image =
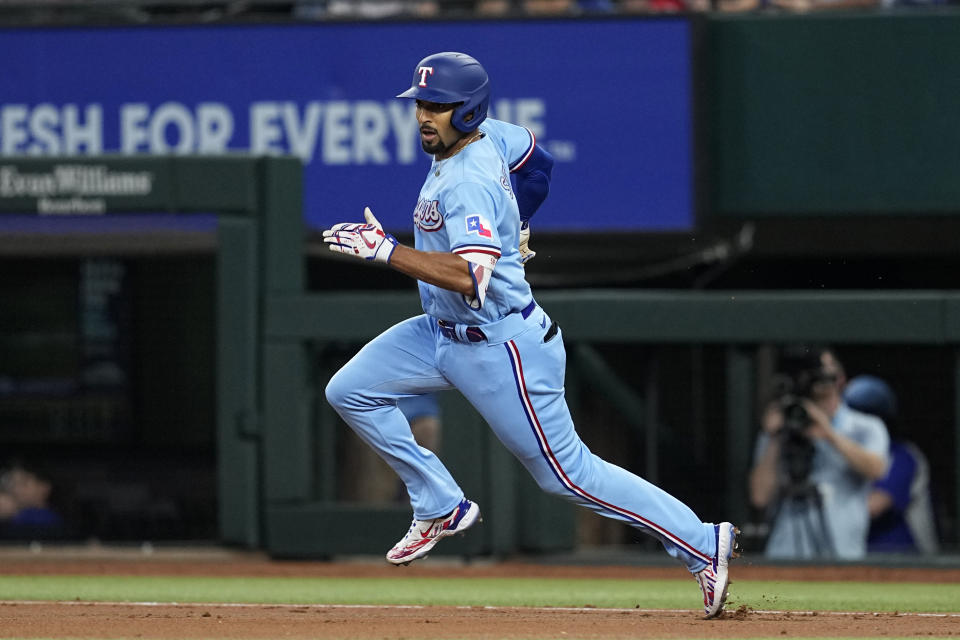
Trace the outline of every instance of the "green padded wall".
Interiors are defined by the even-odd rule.
[[[934,11],[915,14],[820,15],[808,16],[760,15],[709,18],[704,61],[707,95],[705,104],[707,145],[710,167],[707,172],[713,214],[723,215],[872,214],[943,213],[960,211],[960,183],[956,172],[960,158],[960,13]]]

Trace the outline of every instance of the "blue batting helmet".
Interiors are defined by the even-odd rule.
[[[453,111],[451,123],[457,130],[467,133],[475,130],[486,119],[490,96],[489,78],[481,64],[474,58],[466,54],[454,52],[443,52],[430,55],[419,62],[414,71],[411,88],[395,97],[402,98],[409,98],[442,104],[463,103]]]
[[[896,416],[897,410],[897,398],[887,383],[880,378],[870,375],[860,375],[851,379],[844,390],[843,396],[846,403],[851,407],[859,411],[877,416],[884,420],[889,420]]]

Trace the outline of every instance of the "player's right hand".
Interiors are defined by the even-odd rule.
[[[388,263],[397,244],[397,240],[390,234],[384,233],[382,226],[367,206],[364,211],[366,224],[352,223],[340,223],[322,232],[324,240],[331,251],[348,254],[363,259]]]
[[[521,263],[525,266],[527,262],[536,256],[536,252],[529,248],[530,231],[529,222],[525,222],[521,224],[519,236],[519,250],[521,258]]]

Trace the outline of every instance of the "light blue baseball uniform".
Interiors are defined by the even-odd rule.
[[[514,171],[528,159],[534,148],[536,143],[534,134],[529,129],[491,118],[487,118],[479,125],[479,130],[492,140],[502,156],[508,163],[510,171]]]
[[[531,155],[536,145],[535,135],[529,129],[487,117],[478,128],[492,141],[508,164],[511,174],[524,164]],[[400,399],[398,405],[408,420],[424,415],[438,416],[440,412],[437,398],[435,393],[431,393],[420,396],[414,396]]]
[[[457,388],[485,419],[501,442],[513,453],[545,491],[634,526],[660,539],[667,551],[696,573],[709,563],[717,550],[714,524],[702,522],[687,505],[643,479],[594,455],[577,435],[564,396],[565,352],[560,329],[556,329],[547,313],[535,303],[517,249],[520,218],[509,176],[510,166],[516,164],[519,147],[532,144],[532,135],[488,119],[479,128],[485,135],[450,158],[432,164],[414,212],[416,249],[457,253],[470,259],[476,294],[471,298],[421,282],[419,288],[424,314],[398,323],[370,342],[332,378],[326,390],[328,400],[346,422],[389,463],[406,484],[416,519],[426,520],[447,515],[464,499],[463,491],[435,454],[417,445],[397,404],[399,398],[453,388]],[[496,258],[492,274],[485,269],[492,258]],[[490,278],[483,296],[485,278]]]

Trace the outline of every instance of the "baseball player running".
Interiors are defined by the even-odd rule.
[[[493,130],[511,132],[509,124],[485,119],[490,98],[489,77],[479,62],[466,54],[446,52],[427,56],[414,69],[411,87],[397,97],[416,100],[422,148],[434,158],[414,211],[415,248],[402,245],[385,232],[369,208],[365,209],[365,223],[340,223],[323,232],[330,250],[385,264],[417,280],[424,314],[394,325],[365,346],[329,381],[326,399],[359,436],[393,467],[406,485],[414,514],[410,529],[385,556],[391,564],[407,564],[426,555],[443,537],[462,533],[480,519],[480,507],[468,499],[436,454],[418,446],[396,401],[402,398],[456,387],[545,491],[631,525],[660,540],[667,552],[686,566],[701,587],[707,619],[721,613],[729,585],[728,561],[737,555],[737,529],[730,522],[704,523],[681,501],[641,478],[594,455],[577,435],[564,396],[565,352],[560,328],[535,301],[525,277],[519,245],[521,223],[518,199],[531,197],[526,183],[513,191],[507,157],[515,157]],[[545,197],[550,172],[540,172],[540,194]]]

